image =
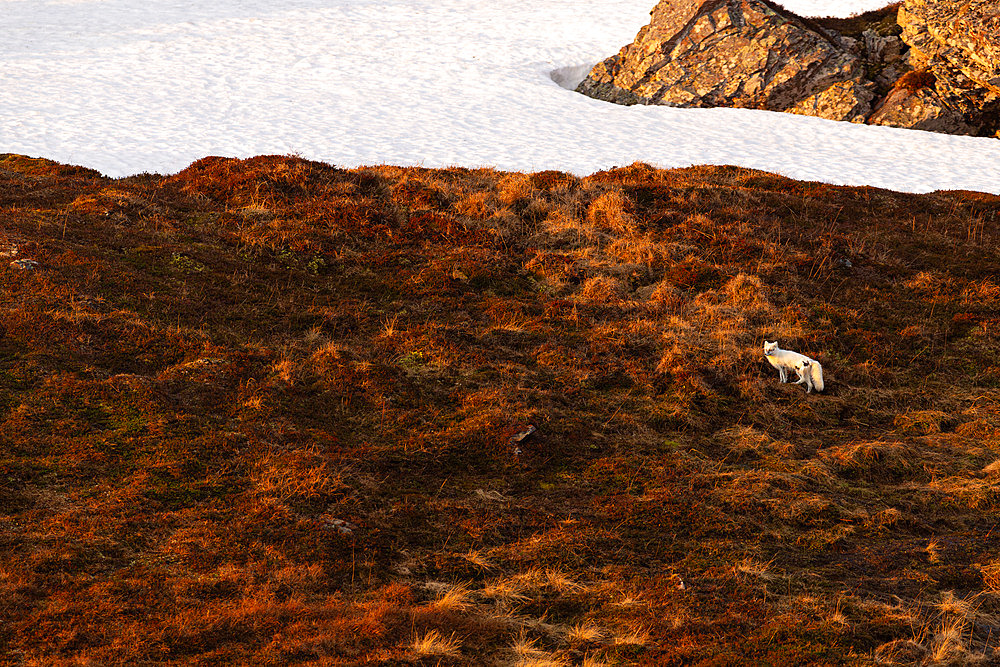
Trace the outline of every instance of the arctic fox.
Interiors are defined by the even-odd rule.
[[[798,379],[795,384],[806,384],[808,394],[814,388],[818,391],[824,391],[824,384],[821,364],[817,361],[799,353],[778,348],[777,341],[771,342],[765,341],[763,347],[765,356],[769,363],[779,371],[779,378],[782,383],[787,382],[787,372],[792,369],[797,373]]]

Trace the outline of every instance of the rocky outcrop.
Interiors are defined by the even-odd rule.
[[[870,110],[873,88],[860,80],[864,64],[849,42],[765,0],[663,0],[652,11],[650,24],[641,29],[633,43],[595,67],[577,90],[590,96],[623,104],[658,104],[683,107],[727,106],[784,111],[862,122]]]
[[[914,69],[929,72],[935,81],[926,94],[935,98],[943,110],[966,125],[970,134],[995,134],[1000,128],[1000,4],[995,0],[907,0],[899,10],[897,20],[902,29],[902,39],[910,48],[910,64]]]
[[[897,15],[895,6],[849,19],[810,20],[798,16],[767,0],[661,0],[651,12],[651,20],[620,53],[596,65],[577,90],[592,97],[622,104],[656,104],[683,107],[727,106],[781,111],[847,121],[970,135],[995,135],[1000,127],[1000,2],[996,0],[907,0]]]
[[[891,90],[868,119],[869,124],[922,130],[961,135],[976,135],[979,129],[966,122],[962,114],[949,108],[932,87],[913,90],[901,87]]]

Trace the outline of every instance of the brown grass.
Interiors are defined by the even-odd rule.
[[[445,638],[438,630],[431,630],[420,636],[415,637],[410,647],[414,653],[419,656],[446,657],[458,657],[460,653],[461,642],[453,636]]]
[[[934,86],[936,82],[936,78],[932,71],[928,69],[921,69],[907,72],[894,82],[893,89],[905,90],[912,94],[916,93],[920,90],[930,88]]]
[[[508,174],[486,169],[425,170],[385,166],[348,170],[289,157],[205,158],[176,175],[106,179],[88,170],[17,156],[0,156],[0,249],[40,263],[31,271],[0,264],[0,653],[24,664],[459,664],[849,664],[990,661],[1000,631],[997,589],[998,347],[998,198],[974,193],[905,194],[798,182],[743,168],[705,167],[665,171],[638,164],[579,178],[558,172]],[[828,390],[819,395],[782,383],[761,357],[762,341],[775,339],[822,361]]]

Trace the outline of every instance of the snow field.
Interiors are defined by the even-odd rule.
[[[568,91],[594,63],[618,51],[645,24],[655,0],[323,0],[194,2],[189,0],[0,0],[6,35],[0,50],[0,152],[22,153],[92,167],[114,177],[142,172],[172,173],[207,155],[295,154],[348,167],[369,164],[490,166],[508,170],[556,169],[581,174],[639,161],[667,167],[701,164],[737,164],[808,180],[918,192],[940,189],[966,189],[1000,193],[1000,141],[840,123],[785,114],[743,110],[615,106]],[[878,7],[882,2],[826,3],[788,0],[788,9],[809,15],[845,15]]]

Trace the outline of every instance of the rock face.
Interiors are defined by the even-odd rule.
[[[902,39],[911,47],[909,61],[913,69],[926,71],[933,75],[935,81],[927,94],[934,97],[943,110],[943,114],[966,125],[970,131],[961,133],[995,135],[1000,128],[1000,3],[995,0],[907,0],[899,11],[897,19],[902,29]]]
[[[967,122],[964,115],[947,104],[936,88],[936,82],[932,74],[925,69],[915,72],[910,72],[899,80],[904,84],[895,86],[880,103],[868,119],[869,124],[890,126],[962,135],[979,135],[981,128]],[[920,76],[926,76],[931,83],[924,86],[906,84],[907,79],[919,80]]]
[[[855,19],[813,21],[798,16],[767,0],[661,0],[651,12],[651,20],[620,53],[596,65],[577,90],[592,97],[621,104],[654,104],[684,107],[724,106],[782,111],[837,120],[904,127],[959,134],[994,135],[1000,127],[997,113],[1000,90],[1000,0],[906,0],[896,20],[893,6]]]
[[[657,104],[685,107],[726,106],[783,111],[863,122],[874,96],[870,86],[859,80],[865,64],[845,40],[765,0],[663,0],[653,10],[650,24],[641,29],[633,43],[623,48],[619,54],[597,65],[577,90],[593,97],[623,104]]]

